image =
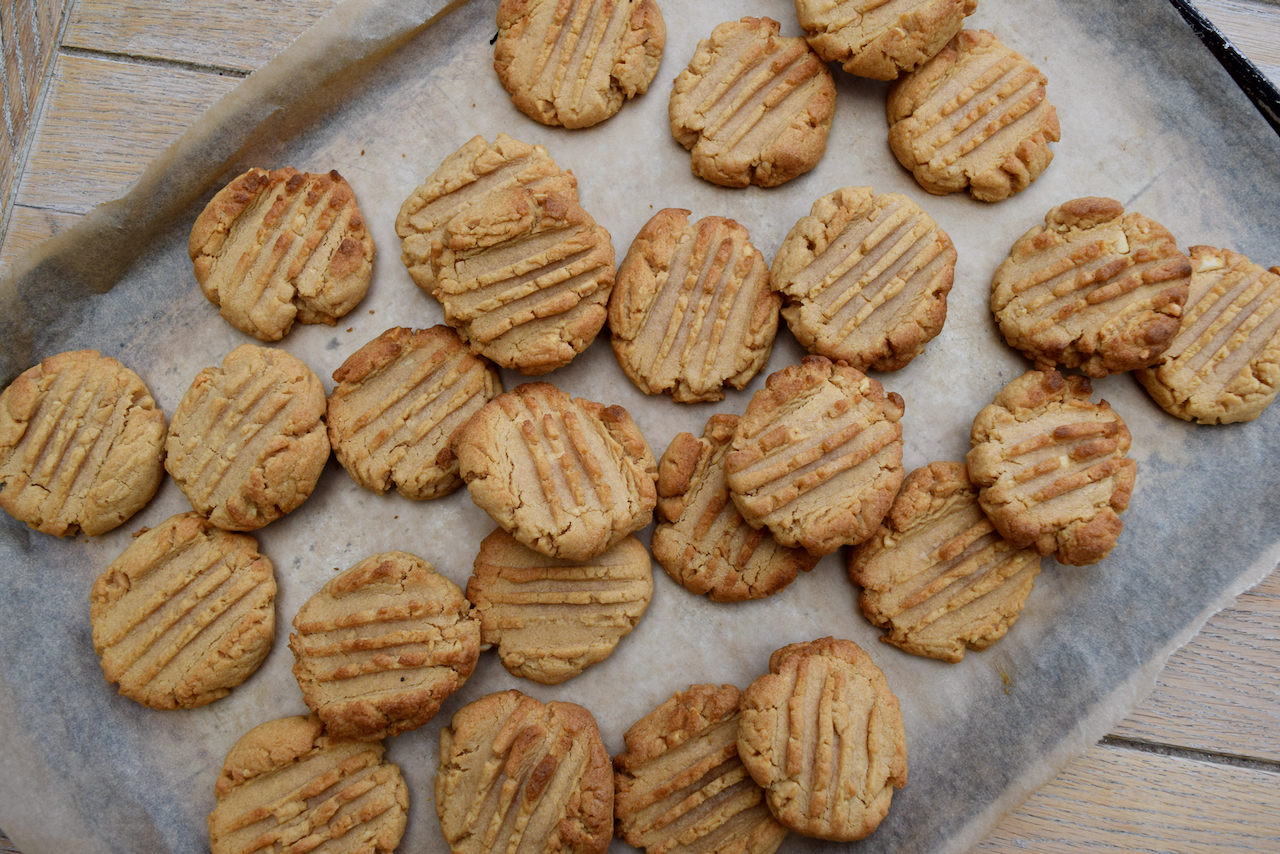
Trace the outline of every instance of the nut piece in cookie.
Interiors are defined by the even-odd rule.
[[[619,643],[637,624],[653,597],[653,580],[649,553],[635,536],[629,536],[590,561],[571,561],[548,557],[521,544],[499,527],[482,541],[465,592],[481,625],[481,644],[496,646],[504,667],[513,674],[544,684],[560,684],[608,657]]]
[[[1076,368],[1094,378],[1156,364],[1180,328],[1191,275],[1191,265],[1166,228],[1140,214],[1126,211],[1120,202],[1106,198],[1088,197],[1069,201],[1050,210],[1043,226],[1035,226],[1017,240],[993,277],[991,305],[1006,341],[1044,368],[1056,366]]]
[[[787,300],[781,311],[795,337],[809,352],[843,361],[860,370],[894,371],[906,366],[941,330],[946,319],[947,297],[953,282],[956,253],[950,237],[914,202],[902,194],[874,194],[870,187],[845,187],[816,200],[810,213],[791,229],[774,258],[771,271],[772,284]]]
[[[978,0],[806,0],[796,0],[795,4],[800,26],[806,31],[808,42],[825,61],[841,63],[844,71],[863,77],[881,80],[894,80],[902,73],[914,70],[938,53],[961,29],[965,17],[976,10]]]
[[[473,671],[479,654],[480,628],[461,589],[419,557],[403,552],[388,552],[369,557],[336,576],[303,605],[294,619],[289,644],[295,658],[293,670],[308,706],[316,712],[331,736],[360,740],[377,740],[421,726],[433,718],[445,698],[461,687]]]
[[[770,673],[757,679],[743,693],[737,751],[753,779],[766,790],[767,802],[778,821],[792,831],[827,840],[850,841],[864,838],[876,829],[888,811],[894,788],[902,788],[907,782],[907,760],[903,722],[897,698],[890,690],[882,672],[862,649],[851,641],[827,638],[780,648],[770,657]]]
[[[21,373],[0,395],[0,508],[37,531],[61,537],[81,532],[93,537],[115,529],[142,508],[156,492],[163,477],[165,419],[140,377],[118,361],[92,350],[62,352]]]
[[[241,175],[216,194],[194,224],[189,241],[189,252],[201,290],[233,327],[264,342],[280,340],[296,322],[335,324],[337,318],[349,313],[365,296],[371,277],[374,246],[349,185],[336,170],[325,174],[301,173],[291,167],[272,171],[254,168]]]
[[[982,651],[1005,635],[1020,614],[1040,569],[1040,557],[1032,548],[1017,549],[999,534],[978,504],[978,488],[970,483],[964,463],[934,462],[909,474],[883,523],[873,537],[852,550],[848,563],[849,579],[864,588],[859,603],[868,620],[887,631],[881,639],[913,654],[954,662],[962,660],[966,648]]]
[[[593,715],[584,707],[564,702],[543,703],[514,689],[484,696],[457,711],[450,725],[440,729],[440,761],[434,791],[440,827],[454,854],[489,854],[496,851],[545,851],[569,854],[604,854],[613,834],[613,773]]]
[[[658,463],[658,524],[651,539],[654,557],[674,580],[694,593],[707,594],[712,601],[731,602],[762,598],[781,591],[797,577],[798,572],[812,570],[819,558],[800,548],[781,547],[766,528],[754,528],[747,524],[730,497],[725,480],[723,461],[729,451],[738,416],[717,413],[710,418],[700,439],[689,433],[678,433]]]
[[[430,295],[438,297],[431,260],[443,251],[445,225],[459,212],[490,195],[518,186],[541,194],[554,189],[559,195],[577,199],[577,185],[574,176],[556,165],[543,146],[526,144],[500,132],[492,145],[479,136],[474,137],[445,159],[435,171],[403,203],[396,220],[396,230],[402,242],[402,260],[415,284]]]
[[[327,428],[335,457],[358,484],[381,495],[392,487],[409,499],[422,500],[443,496],[463,485],[450,447],[453,433],[489,400],[502,391],[498,370],[485,359],[473,355],[454,330],[441,324],[428,329],[414,330],[397,327],[388,330],[350,356],[332,376],[338,384],[327,400]]]
[[[166,442],[166,468],[195,510],[223,529],[245,531],[258,529],[300,506],[313,491],[331,451],[323,418],[327,406],[321,381],[302,361],[282,350],[245,343],[226,356],[221,367],[201,370],[174,413]]]
[[[770,288],[769,271],[759,250],[750,243],[747,230],[734,220],[710,216],[690,225],[688,210],[663,209],[650,219],[637,235],[620,267],[609,303],[609,319],[613,350],[625,373],[647,394],[671,393],[674,400],[684,402],[721,400],[726,385],[741,390],[767,363],[776,334],[781,298]]]
[[[455,442],[460,471],[474,502],[520,542],[548,556],[573,560],[590,560],[649,523],[656,500],[656,462],[646,441],[626,409],[573,398],[546,382],[525,383],[487,403],[458,434]]]
[[[902,482],[902,398],[895,393],[886,394],[880,383],[851,367],[819,356],[806,356],[802,362],[768,376],[765,389],[756,392],[734,431],[731,451],[723,460],[730,495],[749,525],[767,525],[780,545],[803,548],[815,555],[829,554],[843,545],[860,543],[874,533]]]
[[[1221,424],[1254,420],[1273,402],[1280,387],[1280,266],[1267,270],[1234,251],[1206,246],[1190,247],[1192,274],[1181,327],[1158,364],[1134,372],[1152,397],[1165,411],[1182,419],[1203,424]]]
[[[675,80],[669,104],[671,134],[692,154],[692,171],[697,176],[718,185],[730,187],[775,187],[812,169],[825,152],[836,101],[836,88],[829,68],[801,37],[779,37],[780,24],[772,19],[747,17],[715,26],[710,38],[701,40],[689,65]]]
[[[763,791],[747,773],[737,753],[740,690],[730,685],[695,685],[675,695],[631,726],[624,735],[626,750],[614,757],[616,833],[630,845],[655,854],[773,854],[787,834],[766,805]]]
[[[900,163],[913,173],[918,183],[931,194],[946,194],[968,189],[973,199],[996,202],[1025,189],[1044,171],[1054,156],[1048,144],[1060,140],[1058,117],[1045,96],[1046,77],[1026,58],[1005,46],[987,31],[962,30],[939,53],[914,72],[899,78],[888,94],[889,145]]]
[[[517,109],[545,125],[581,128],[592,126],[613,116],[628,99],[646,92],[660,65],[666,38],[665,23],[655,0],[633,0],[601,3],[579,0],[501,0],[496,17],[498,31],[494,45],[494,69]]]
[[[274,602],[277,589],[271,562],[259,553],[254,537],[221,530],[197,513],[191,512],[173,516],[162,524],[139,535],[98,577],[90,593],[90,620],[93,642],[107,681],[119,684],[119,692],[142,705],[159,709],[195,708],[222,698],[251,675],[266,657],[274,640]]]
[[[1128,506],[1136,474],[1136,463],[1126,456],[1132,437],[1122,418],[1105,402],[1090,402],[1091,385],[1087,377],[1032,370],[1011,382],[975,418],[971,432],[971,449],[966,459],[970,479],[980,487],[979,503],[998,531],[1018,548],[1033,547],[1040,555],[1052,555],[1063,564],[1086,565],[1098,562],[1112,550],[1124,526],[1119,516]]]
[[[248,731],[229,751],[215,786],[216,806],[208,817],[211,854],[240,854],[246,851],[322,850],[336,854],[391,854],[400,842],[407,823],[409,793],[398,766],[385,760],[383,744],[336,739],[325,732],[315,714],[270,720]]]
[[[592,342],[606,320],[608,300],[615,281],[614,253],[609,234],[571,196],[552,191],[536,193],[520,186],[485,196],[456,215],[444,225],[443,246],[438,257],[432,259],[436,295],[443,307],[445,322],[456,329],[475,351],[501,366],[537,376],[567,364]]]

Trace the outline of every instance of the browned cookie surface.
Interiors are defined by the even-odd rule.
[[[1122,418],[1105,402],[1090,402],[1091,385],[1087,377],[1059,375],[1056,371],[1029,371],[1007,385],[973,421],[967,465],[970,479],[981,487],[978,501],[997,529],[1018,548],[1033,547],[1042,555],[1052,554],[1062,563],[1077,565],[1095,564],[1111,551],[1124,526],[1119,516],[1128,506],[1136,474],[1136,463],[1127,457],[1132,437]]]
[[[139,376],[122,364],[91,349],[60,353],[23,372],[0,395],[0,508],[36,530],[61,537],[82,532],[94,537],[116,528],[144,506],[156,492],[163,477],[165,419]]]
[[[769,271],[759,250],[750,243],[747,230],[733,220],[710,216],[690,225],[688,210],[664,209],[651,218],[636,236],[619,270],[608,308],[613,350],[626,374],[647,394],[669,393],[680,402],[722,400],[725,386],[741,389],[767,364],[776,332],[781,298],[770,288]]]
[[[268,343],[282,338],[296,322],[333,324],[364,298],[371,278],[374,247],[349,185],[336,170],[325,174],[301,173],[288,166],[271,172],[256,167],[238,177],[219,192],[196,220],[188,242],[197,280],[207,298],[220,308],[221,315],[235,328]]]
[[[499,527],[481,542],[466,592],[481,626],[481,643],[495,645],[504,666],[512,673],[543,684],[558,684],[578,675],[586,668],[607,658],[639,621],[652,598],[653,582],[649,553],[638,539],[630,535],[597,557],[587,561],[571,561],[548,557],[527,547]]]
[[[700,439],[689,433],[677,434],[659,462],[657,490],[659,522],[651,539],[654,557],[678,583],[695,593],[706,594],[714,601],[740,601],[766,597],[782,590],[795,579],[799,572],[812,570],[819,558],[802,549],[781,547],[766,528],[754,528],[747,524],[731,499],[725,479],[723,462],[729,451],[738,416],[719,414],[711,416]]]
[[[324,733],[319,719],[315,715],[283,718],[262,723],[241,737],[228,753],[215,787],[216,806],[207,818],[212,854],[240,854],[259,851],[299,852],[316,850],[341,854],[389,854],[397,848],[406,827],[409,798],[407,787],[397,765],[385,761],[383,744],[338,740]]]
[[[731,451],[723,460],[731,498],[750,525],[767,525],[780,545],[803,548],[815,555],[831,553],[841,545],[858,543],[870,537],[888,509],[902,480],[902,399],[895,393],[886,394],[879,382],[846,365],[810,355],[800,363],[770,375],[763,390],[756,392],[734,431]]]
[[[960,29],[965,17],[976,10],[978,0],[796,0],[796,9],[800,25],[806,31],[808,42],[824,60],[840,63],[845,71],[859,76],[882,80],[893,80],[902,73],[912,71],[939,52]]]
[[[489,144],[480,136],[474,137],[446,158],[434,172],[403,203],[396,219],[396,231],[402,241],[402,260],[415,284],[428,293],[436,296],[436,281],[431,261],[444,249],[444,227],[455,215],[491,194],[519,186],[538,192],[556,191],[561,195],[577,199],[577,184],[573,175],[557,166],[543,146],[527,144],[501,133]]]
[[[787,832],[771,814],[759,785],[750,777],[737,754],[740,691],[732,685],[695,685],[675,695],[631,726],[624,735],[626,750],[614,757],[616,834],[649,854],[770,854],[778,848]]]
[[[494,68],[517,109],[544,124],[576,128],[590,127],[614,115],[628,99],[646,92],[660,65],[666,38],[665,24],[656,1],[647,0],[501,0],[496,17],[498,32],[494,46]]]
[[[946,319],[947,297],[953,282],[956,254],[952,241],[918,205],[902,194],[874,194],[870,187],[845,187],[816,200],[809,215],[798,221],[784,240],[771,265],[772,283],[787,301],[781,312],[798,341],[811,352],[845,362],[860,370],[893,371],[906,366],[941,330]]]
[[[629,534],[649,524],[656,501],[656,462],[647,443],[625,408],[572,398],[547,382],[526,383],[488,402],[459,434],[456,442],[460,472],[474,501],[518,541],[548,556],[584,561],[600,554]]]
[[[614,253],[609,234],[577,203],[576,197],[552,190],[544,193],[516,187],[488,194],[453,217],[444,227],[443,250],[432,262],[438,299],[443,306],[445,322],[456,329],[475,351],[503,367],[536,376],[567,364],[591,343],[605,322],[609,297],[615,280]]]
[[[672,135],[691,152],[693,174],[715,184],[732,187],[777,186],[812,169],[824,154],[834,112],[836,92],[830,69],[802,38],[779,36],[780,24],[772,19],[747,17],[718,25],[709,38],[701,40],[687,68],[676,79],[668,106]]]
[[[542,703],[515,690],[485,696],[460,709],[440,734],[440,762],[434,793],[441,829],[454,854],[488,854],[495,851],[600,854],[607,850],[613,831],[613,778],[608,755],[591,712],[580,706],[562,702]]]
[[[768,674],[757,679],[743,694],[738,740],[739,755],[753,778],[765,789],[770,809],[784,826],[801,834],[843,842],[861,839],[875,830],[888,812],[894,788],[901,788],[907,782],[907,761],[903,723],[898,701],[872,659],[852,641],[827,638],[780,648],[771,655]]]
[[[138,536],[98,577],[90,593],[90,627],[106,680],[118,684],[120,693],[148,707],[163,709],[194,708],[224,697],[258,668],[274,641],[276,584],[271,562],[259,553],[254,537],[223,531],[195,512],[177,515]]]
[[[1274,400],[1280,387],[1280,266],[1267,270],[1234,251],[1206,246],[1190,247],[1192,274],[1182,324],[1160,362],[1135,374],[1162,409],[1183,419],[1205,424],[1220,424],[1254,420]]]
[[[1021,612],[1040,569],[1040,557],[1032,548],[1017,549],[996,531],[978,503],[978,488],[970,482],[964,463],[936,462],[910,473],[880,528],[872,538],[851,550],[848,563],[849,578],[864,588],[859,603],[868,620],[887,631],[881,639],[913,654],[954,662],[962,660],[966,648],[982,651],[1006,634]]]
[[[403,552],[387,552],[365,559],[329,581],[297,612],[288,644],[296,657],[293,669],[307,705],[317,713],[331,736],[374,741],[421,726],[435,715],[444,699],[459,688],[473,672],[479,653],[480,628],[461,589],[419,557]]]
[[[1157,363],[1180,328],[1191,275],[1190,263],[1166,228],[1139,213],[1125,211],[1122,203],[1108,198],[1088,197],[1069,201],[1050,210],[1043,226],[1035,226],[1017,240],[993,277],[991,304],[1006,340],[1036,362],[1038,367],[1069,366],[1096,378]]]
[[[914,72],[900,78],[888,94],[889,145],[900,163],[913,173],[920,185],[930,193],[945,194],[968,189],[974,199],[996,202],[1025,189],[1043,172],[1054,156],[1048,144],[1061,139],[1057,113],[1046,98],[1046,78],[1032,63],[985,31],[962,30],[939,53]]]
[[[312,492],[328,458],[330,447],[323,418],[327,404],[320,379],[299,359],[281,350],[245,344],[228,353],[220,368],[205,368],[196,378],[175,411],[166,442],[165,467],[196,510],[222,529],[247,531],[260,528],[300,506]]]
[[[453,433],[489,400],[501,392],[501,381],[495,366],[472,354],[454,330],[446,326],[437,326],[417,331],[399,327],[388,330],[350,356],[333,375],[337,384],[327,402],[327,429],[336,458],[358,484],[381,495],[393,487],[403,496],[418,500],[442,497],[462,485],[451,445]]]

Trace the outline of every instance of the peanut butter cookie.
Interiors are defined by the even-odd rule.
[[[844,71],[858,76],[881,80],[895,80],[901,73],[913,71],[940,51],[961,29],[964,18],[976,10],[978,0],[826,0],[796,0],[796,9],[800,25],[806,31],[808,42],[825,61],[841,63]]]

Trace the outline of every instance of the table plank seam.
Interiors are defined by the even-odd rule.
[[[1192,748],[1135,738],[1107,735],[1097,743],[1101,746],[1132,750],[1139,752],[1182,759],[1209,764],[1280,774],[1280,761],[1207,750],[1203,748]]]
[[[62,45],[59,51],[60,55],[65,56],[123,63],[172,70],[213,74],[241,79],[246,78],[251,73],[239,68],[178,60],[141,54],[111,51],[101,49]]]

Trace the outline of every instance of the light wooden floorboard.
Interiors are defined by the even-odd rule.
[[[1280,87],[1280,42],[1274,38],[1274,23],[1262,26],[1264,18],[1273,23],[1278,4],[1269,0],[1195,0],[1197,6],[1223,33],[1234,45],[1252,61],[1275,83]]]

